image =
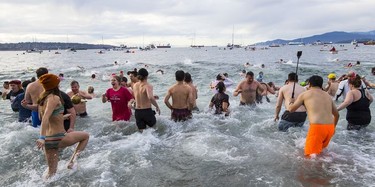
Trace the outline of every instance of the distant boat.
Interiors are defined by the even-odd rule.
[[[138,49],[138,47],[134,47],[133,45],[133,47],[121,44],[119,47],[115,47],[111,50],[116,51],[122,51],[132,49]]]
[[[304,45],[304,43],[302,42],[288,42],[288,45]]]
[[[194,48],[202,48],[206,46],[202,45],[192,45],[189,47]]]
[[[26,50],[27,53],[37,53],[41,54],[43,51],[44,50],[40,50],[36,48],[34,48],[30,50]]]
[[[365,41],[364,45],[375,45],[375,41],[371,40],[366,42]]]
[[[164,45],[160,45],[160,44],[155,47],[157,48],[171,48],[171,45],[170,44]]]
[[[69,48],[65,50],[68,52],[76,52],[76,49],[72,48]]]
[[[280,47],[280,45],[278,44],[272,43],[274,44],[269,45],[269,47]]]
[[[353,45],[357,45],[359,43],[355,40],[354,40],[350,43]]]

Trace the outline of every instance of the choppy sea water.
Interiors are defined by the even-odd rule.
[[[161,108],[161,115],[157,117],[157,129],[149,129],[142,133],[137,133],[134,117],[127,123],[112,123],[110,103],[103,104],[99,97],[87,102],[88,118],[77,118],[76,129],[89,132],[91,136],[87,147],[78,161],[78,168],[67,170],[65,166],[73,150],[72,146],[61,151],[58,174],[51,180],[45,181],[41,178],[47,167],[43,152],[36,148],[35,141],[39,134],[39,130],[17,121],[17,115],[11,111],[9,101],[0,101],[0,118],[3,122],[0,126],[0,182],[1,186],[145,186],[342,186],[372,186],[375,179],[374,143],[375,137],[375,120],[363,131],[346,131],[345,109],[340,112],[340,118],[335,135],[324,153],[313,160],[304,158],[303,151],[308,125],[308,121],[303,128],[291,128],[287,133],[277,131],[277,126],[273,121],[276,96],[270,96],[271,102],[258,105],[256,109],[239,106],[239,97],[233,97],[229,88],[231,114],[229,117],[215,116],[208,111],[208,105],[213,93],[209,88],[210,82],[215,79],[217,74],[227,72],[236,83],[241,80],[239,73],[242,69],[251,70],[257,75],[260,71],[264,72],[264,82],[274,81],[278,87],[282,85],[290,72],[295,71],[297,58],[296,51],[303,51],[299,66],[300,80],[304,80],[315,73],[324,77],[334,71],[338,76],[345,73],[350,69],[342,67],[351,62],[360,61],[362,65],[351,68],[375,83],[375,77],[370,74],[370,70],[375,64],[375,47],[345,45],[346,50],[334,55],[320,50],[321,46],[288,46],[266,50],[246,51],[242,49],[224,50],[215,47],[198,49],[183,48],[161,49],[131,53],[126,53],[119,51],[109,51],[104,54],[99,54],[94,50],[80,51],[73,53],[62,51],[60,55],[45,51],[41,54],[23,54],[19,51],[15,52],[0,52],[0,81],[15,79],[25,80],[35,76],[35,69],[42,66],[48,67],[51,73],[64,73],[65,77],[60,87],[63,91],[68,90],[70,81],[79,80],[82,90],[92,85],[99,96],[109,88],[109,75],[123,70],[125,72],[148,65],[150,83],[154,85],[154,92],[161,97],[157,102]],[[163,102],[167,89],[175,82],[174,72],[180,69],[189,72],[198,88],[198,98],[197,102],[200,112],[195,114],[192,120],[181,123],[176,123],[170,120],[170,112]],[[90,76],[95,72],[98,80],[92,81]],[[160,75],[155,72],[162,68],[166,74]],[[255,65],[250,67],[243,66],[247,62]],[[287,64],[274,63],[281,59]],[[371,107],[374,116],[374,103]],[[260,64],[265,64],[265,68],[261,68]]]

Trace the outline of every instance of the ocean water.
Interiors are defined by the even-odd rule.
[[[57,175],[48,181],[42,180],[47,167],[43,152],[37,149],[35,142],[39,135],[39,130],[25,124],[17,122],[17,115],[11,111],[9,101],[0,102],[0,186],[237,186],[372,186],[375,179],[375,146],[375,120],[364,131],[346,131],[345,109],[340,112],[340,118],[335,134],[328,147],[321,155],[313,159],[304,159],[303,150],[308,126],[308,122],[301,128],[292,128],[287,132],[279,132],[273,120],[275,108],[276,96],[270,95],[271,102],[258,105],[255,109],[239,106],[239,97],[233,97],[231,91],[235,86],[229,89],[231,114],[229,117],[215,116],[208,110],[208,105],[213,93],[209,88],[210,82],[214,80],[217,74],[227,72],[232,80],[238,83],[242,78],[239,74],[242,69],[251,70],[257,75],[260,71],[264,72],[264,82],[274,81],[278,87],[282,85],[290,72],[295,71],[298,51],[303,51],[298,72],[301,81],[315,74],[325,77],[332,71],[339,76],[349,71],[344,66],[350,62],[360,61],[362,65],[351,68],[375,83],[375,77],[370,74],[371,68],[375,66],[375,46],[362,46],[355,48],[350,44],[344,46],[347,50],[334,55],[320,50],[321,46],[287,46],[266,50],[246,51],[242,49],[230,50],[215,47],[198,49],[184,48],[158,49],[151,51],[137,51],[133,53],[126,53],[119,51],[108,51],[104,54],[98,54],[96,50],[79,51],[75,53],[61,51],[61,55],[46,51],[41,54],[23,54],[19,51],[11,52],[0,52],[0,81],[16,79],[26,80],[35,75],[35,70],[39,67],[47,67],[52,74],[64,73],[65,78],[60,85],[61,90],[67,91],[72,80],[80,81],[81,88],[86,90],[89,85],[94,86],[96,94],[100,95],[111,86],[109,82],[109,75],[123,70],[125,72],[148,65],[149,81],[154,87],[154,93],[161,97],[157,101],[161,109],[161,115],[157,117],[157,129],[146,129],[142,134],[137,132],[134,117],[128,122],[112,123],[111,118],[111,109],[109,103],[102,104],[99,97],[87,102],[88,118],[77,118],[76,129],[89,132],[91,136],[88,146],[78,160],[78,167],[72,170],[66,169],[66,164],[73,151],[73,146],[60,151],[60,161]],[[198,89],[198,97],[197,104],[200,110],[190,121],[176,123],[170,120],[170,112],[163,102],[167,89],[175,82],[174,72],[180,69],[190,73]],[[160,75],[155,72],[162,68],[166,74]],[[250,67],[243,67],[246,61],[255,65]],[[93,73],[97,75],[97,81],[90,80]],[[274,63],[283,58],[286,64]],[[375,104],[371,108],[374,117]],[[265,68],[261,68],[260,64],[265,64]]]

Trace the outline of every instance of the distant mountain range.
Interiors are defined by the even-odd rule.
[[[268,41],[264,42],[256,43],[256,45],[262,45],[283,44],[287,44],[290,42],[302,42],[306,44],[317,42],[328,43],[349,43],[354,40],[358,41],[359,42],[365,42],[371,40],[375,40],[375,30],[367,32],[348,32],[338,31],[330,32],[318,35],[314,35],[309,37],[299,38],[291,40],[275,39],[277,40]]]
[[[30,50],[35,48],[41,50],[51,50],[64,49],[73,48],[77,50],[96,49],[111,49],[116,46],[108,45],[93,44],[77,43],[71,43],[51,42],[22,42],[18,43],[0,43],[0,51],[12,51],[16,50],[21,51],[25,50]]]

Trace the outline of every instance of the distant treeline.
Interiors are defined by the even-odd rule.
[[[108,45],[93,44],[77,43],[71,43],[51,42],[22,42],[20,43],[0,43],[0,51],[19,51],[35,49],[44,50],[56,50],[60,49],[63,50],[71,48],[73,48],[77,50],[96,49],[110,49],[116,46]]]

